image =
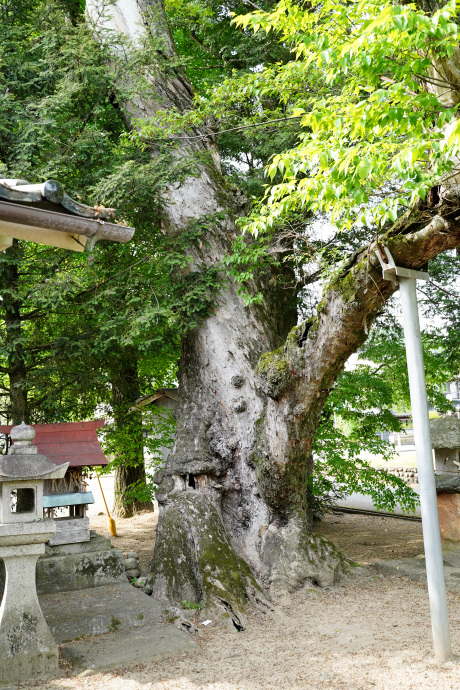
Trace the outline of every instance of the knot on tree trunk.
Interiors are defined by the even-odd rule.
[[[259,387],[266,395],[275,400],[280,398],[289,388],[293,382],[290,365],[285,356],[285,349],[284,346],[273,352],[267,352],[262,355],[259,360],[256,371],[257,377],[257,383]]]

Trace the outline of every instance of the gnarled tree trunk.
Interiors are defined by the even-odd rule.
[[[362,344],[373,319],[397,287],[383,279],[372,249],[359,252],[329,287],[313,321],[297,325],[293,294],[271,291],[268,279],[263,304],[245,308],[231,281],[219,296],[216,311],[189,335],[183,344],[180,364],[176,443],[164,470],[158,473],[159,526],[149,581],[155,596],[179,603],[184,599],[204,602],[205,607],[224,614],[238,628],[244,626],[246,608],[250,602],[263,601],[263,585],[268,586],[274,594],[291,591],[310,580],[324,586],[334,583],[344,568],[344,560],[328,541],[311,535],[307,482],[312,468],[311,445],[327,395],[349,356]],[[199,175],[167,190],[171,204],[167,208],[170,231],[176,232],[191,219],[225,210],[226,220],[216,225],[202,254],[194,251],[194,270],[217,264],[228,250],[234,234],[235,203],[211,157]],[[439,252],[460,244],[460,226],[455,220],[455,205],[445,206],[446,215],[423,208],[424,213],[432,213],[433,221],[426,227],[416,219],[402,223],[384,239],[399,264],[417,268]],[[115,4],[113,26],[137,38],[140,24],[157,35],[163,30],[167,51],[174,52],[159,1],[120,0]],[[126,105],[127,116],[150,117],[160,108],[189,108],[190,87],[181,71],[169,79],[154,69],[152,81],[156,86],[158,98]],[[152,28],[142,11],[154,7],[151,19],[162,17]],[[177,155],[187,155],[193,144],[178,151]]]

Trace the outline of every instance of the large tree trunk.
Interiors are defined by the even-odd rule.
[[[118,517],[126,518],[142,511],[154,509],[150,501],[132,497],[133,489],[143,490],[146,478],[143,451],[142,415],[139,410],[131,409],[140,393],[136,357],[126,354],[113,360],[110,364],[111,372],[110,376],[112,389],[112,403],[115,427],[116,451],[116,460],[113,514]]]
[[[372,320],[397,287],[383,280],[372,250],[358,253],[327,291],[314,321],[297,325],[293,295],[267,288],[263,305],[244,307],[231,281],[220,295],[215,312],[190,334],[183,344],[180,364],[176,443],[165,468],[157,475],[160,512],[157,537],[149,580],[155,596],[179,603],[184,599],[204,602],[205,607],[226,616],[238,628],[244,626],[246,608],[252,601],[262,602],[264,585],[276,595],[299,587],[308,582],[330,586],[339,576],[346,564],[329,541],[311,535],[307,483],[312,467],[310,448],[327,395],[349,356],[362,344]],[[190,219],[224,210],[228,219],[216,225],[202,254],[193,251],[195,270],[217,264],[228,250],[235,231],[233,221],[234,203],[218,171],[211,161],[201,169],[201,175],[169,189],[169,231],[176,232]],[[430,226],[412,234],[385,238],[397,262],[417,268],[437,253],[460,243],[460,224],[437,216]],[[191,89],[181,72],[168,79],[155,71],[158,99],[128,104],[128,116],[149,117],[162,107],[188,107]],[[140,12],[148,6],[161,10],[159,1],[118,0],[114,28],[127,32],[141,24]],[[157,35],[163,30],[168,51],[174,51],[163,19],[150,29]],[[150,27],[144,15],[144,27]]]

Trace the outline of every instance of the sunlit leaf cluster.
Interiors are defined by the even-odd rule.
[[[450,84],[443,71],[432,66],[443,60],[449,61],[458,49],[457,9],[453,0],[430,16],[412,5],[361,1],[314,1],[306,8],[289,0],[283,0],[272,13],[257,13],[234,18],[239,25],[257,31],[276,32],[282,41],[291,47],[293,59],[287,68],[279,66],[276,83],[286,80],[285,90],[291,94],[290,114],[300,117],[302,129],[297,146],[274,157],[268,168],[269,179],[281,175],[282,181],[271,186],[265,204],[247,225],[254,233],[260,232],[289,210],[298,207],[324,212],[341,228],[350,228],[356,220],[381,227],[397,218],[400,211],[419,197],[423,198],[434,183],[452,170],[459,151],[459,130],[456,120],[457,104],[455,99],[448,99]],[[266,75],[268,83],[273,80],[273,67]],[[255,92],[256,88],[251,83],[247,86]]]

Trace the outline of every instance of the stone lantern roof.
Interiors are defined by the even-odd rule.
[[[455,416],[445,416],[430,420],[430,430],[432,445],[433,449],[456,449],[460,448],[460,419]]]
[[[57,466],[44,455],[38,454],[37,448],[32,442],[35,437],[35,431],[33,427],[29,426],[22,422],[22,424],[15,427],[11,430],[11,435],[14,445],[10,447],[8,455],[0,457],[0,482],[8,482],[22,480],[38,480],[62,478],[67,470],[69,463],[65,463],[59,466]]]

